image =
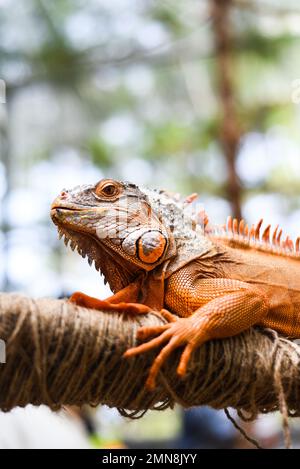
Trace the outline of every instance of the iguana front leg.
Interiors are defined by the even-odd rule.
[[[146,339],[154,335],[160,334],[159,336],[125,352],[124,356],[129,357],[146,352],[167,342],[152,364],[146,384],[149,389],[154,389],[157,375],[161,367],[173,350],[180,346],[185,345],[177,370],[180,377],[185,375],[188,363],[193,350],[210,339],[230,337],[239,333],[259,322],[268,313],[268,303],[263,294],[257,289],[246,283],[227,279],[206,279],[198,281],[190,292],[191,304],[198,305],[193,314],[185,318],[180,318],[168,312],[162,313],[170,322],[164,326],[154,327],[145,327],[139,330],[138,339]]]
[[[140,282],[137,281],[130,284],[126,287],[110,297],[104,300],[101,300],[87,295],[81,292],[76,292],[70,297],[69,301],[79,306],[104,311],[113,312],[111,311],[121,312],[129,314],[144,314],[149,312],[152,310],[147,306],[137,302],[140,289]]]

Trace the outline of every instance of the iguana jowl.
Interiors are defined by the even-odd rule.
[[[95,185],[80,186],[72,190],[64,190],[52,205],[51,216],[60,233],[83,257],[87,257],[104,276],[114,294],[106,300],[98,300],[79,292],[72,294],[71,301],[79,305],[91,308],[135,314],[144,314],[156,308],[168,321],[166,325],[155,327],[144,327],[139,330],[138,338],[149,341],[127,351],[124,356],[129,357],[163,345],[152,365],[147,382],[148,389],[154,387],[158,371],[171,352],[179,346],[185,345],[177,370],[180,377],[185,374],[192,351],[208,340],[233,336],[256,324],[274,329],[287,336],[300,338],[300,270],[299,237],[295,246],[289,238],[281,242],[281,232],[276,228],[270,240],[270,225],[261,233],[261,221],[249,229],[243,220],[239,223],[229,217],[227,226],[216,229],[203,229],[196,223],[190,223],[190,216],[182,217],[187,203],[163,191],[142,190],[133,184],[104,179]]]

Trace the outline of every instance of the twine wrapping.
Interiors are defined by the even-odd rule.
[[[164,409],[178,403],[185,407],[208,405],[216,409],[235,408],[243,418],[253,418],[259,413],[280,410],[285,418],[289,415],[300,416],[300,347],[291,341],[280,337],[273,330],[253,328],[237,336],[226,339],[210,341],[196,350],[191,359],[186,377],[183,381],[175,373],[182,348],[175,351],[168,359],[158,376],[157,388],[151,393],[144,388],[145,379],[157,351],[128,359],[121,357],[125,351],[136,344],[136,332],[139,327],[160,325],[166,321],[156,313],[134,317],[115,313],[99,312],[80,308],[61,300],[43,299],[35,300],[15,294],[0,294],[0,338],[6,342],[6,364],[0,364],[0,409],[7,411],[17,406],[45,404],[54,410],[66,405],[104,404],[131,412],[132,417],[149,409]]]

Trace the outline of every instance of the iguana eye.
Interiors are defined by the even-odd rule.
[[[110,181],[101,185],[98,185],[96,189],[96,195],[104,197],[115,197],[119,192],[119,188],[117,185]]]
[[[116,195],[117,191],[117,189],[113,184],[109,184],[105,186],[104,186],[102,190],[103,193],[108,196],[112,196]]]

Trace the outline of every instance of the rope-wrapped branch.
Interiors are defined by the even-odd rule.
[[[175,374],[181,349],[171,355],[159,375],[156,391],[150,392],[143,386],[156,351],[129,359],[121,357],[125,350],[136,344],[136,331],[141,326],[161,325],[165,321],[156,313],[135,317],[126,316],[116,313],[98,312],[77,307],[65,301],[46,299],[34,300],[19,295],[1,294],[0,299],[0,338],[6,342],[6,364],[0,364],[0,409],[7,410],[30,403],[36,405],[45,404],[54,409],[64,405],[103,404],[133,411],[141,411],[154,408],[163,409],[177,402],[186,407],[206,404],[218,409],[232,407],[255,414],[279,409],[285,414],[300,415],[300,347],[288,340],[279,337],[273,331],[254,328],[238,336],[222,340],[214,340],[200,347],[192,356],[186,377],[183,381]]]

